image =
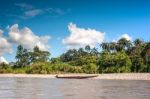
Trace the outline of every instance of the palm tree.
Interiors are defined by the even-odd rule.
[[[98,56],[99,54],[98,50],[94,47],[93,50],[92,48],[90,53],[95,56]]]
[[[20,44],[17,48],[16,57],[15,57],[19,63],[21,61],[23,50],[23,46],[21,45]]]
[[[18,60],[17,61],[15,65],[15,67],[23,67],[27,65],[29,65],[30,61],[29,56],[29,52],[27,51],[28,50],[22,47],[24,46],[20,45],[17,47],[16,57],[14,57]]]
[[[110,51],[110,44],[106,42],[101,43],[100,45],[104,51],[106,51],[104,50]]]
[[[132,67],[134,67],[134,71],[138,72],[141,67],[142,66],[144,62],[141,54],[142,54],[143,49],[144,47],[143,48],[144,44],[143,41],[139,39],[137,39],[132,43],[134,43],[134,47],[133,45],[130,49],[128,49],[127,53],[128,51],[128,55],[129,55],[132,62]]]
[[[138,38],[138,39],[135,40],[134,43],[135,46],[139,46],[143,44],[143,41]]]
[[[126,39],[127,38],[120,38],[122,39],[118,40],[117,44],[118,42],[118,46],[117,46],[119,50],[126,50],[130,48],[132,44],[131,45],[131,41]]]
[[[92,50],[91,49],[90,45],[86,45],[88,46],[85,46],[85,51],[89,52],[88,53]]]
[[[78,51],[79,56],[81,56],[81,57],[87,54],[87,52],[85,52],[83,48],[79,48]]]
[[[110,50],[115,51],[116,49],[116,42],[111,42],[110,45]]]

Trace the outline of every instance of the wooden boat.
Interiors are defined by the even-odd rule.
[[[91,78],[99,76],[96,74],[59,74],[55,76],[57,77],[55,78],[60,78],[73,79],[80,79]]]

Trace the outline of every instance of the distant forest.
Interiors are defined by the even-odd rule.
[[[88,45],[83,48],[75,49],[70,49],[66,52],[56,58],[50,58],[50,52],[40,50],[38,46],[34,46],[33,51],[30,51],[26,49],[21,45],[17,46],[16,57],[15,55],[16,62],[10,62],[9,64],[1,63],[0,66],[0,73],[19,73],[40,74],[44,74],[65,73],[125,73],[134,72],[138,73],[143,72],[150,72],[150,42],[145,42],[140,39],[137,39],[132,42],[124,38],[122,38],[116,42],[104,42],[98,46],[102,49],[99,52],[96,47],[91,47]]]

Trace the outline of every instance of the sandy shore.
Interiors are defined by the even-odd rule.
[[[55,78],[56,75],[54,74],[0,74],[0,77],[22,77],[35,78]]]
[[[113,79],[116,80],[114,79],[118,80],[116,79],[121,80],[150,80],[150,73],[118,73],[114,74],[101,74],[97,77],[93,79]]]
[[[100,76],[93,78],[89,78],[92,79],[106,79],[121,80],[150,80],[150,73],[118,73],[114,74],[97,74]],[[22,77],[37,78],[56,78],[56,74],[0,74],[0,77]],[[75,75],[83,75],[81,74],[72,74]],[[69,75],[68,73],[67,75]]]

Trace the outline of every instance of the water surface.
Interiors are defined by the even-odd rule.
[[[138,81],[120,80],[109,80],[89,79],[70,79],[44,78],[15,78],[1,77],[0,80],[0,99],[150,99],[150,81]]]

